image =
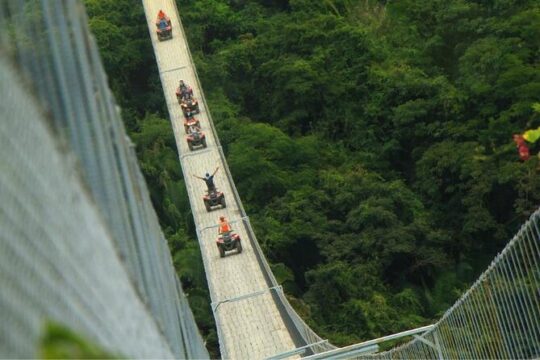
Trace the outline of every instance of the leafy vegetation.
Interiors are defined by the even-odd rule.
[[[533,1],[404,0],[396,2],[365,0],[360,1],[178,0],[202,81],[238,187],[269,259],[280,267],[286,289],[302,306],[310,324],[324,336],[341,345],[426,324],[442,314],[490,261],[539,203],[538,159],[520,163],[511,135],[540,124],[540,116],[532,108],[540,89],[540,7]]]
[[[322,336],[339,345],[375,337],[429,323],[443,313],[497,253],[540,202],[539,159],[520,162],[511,135],[540,125],[540,114],[532,109],[540,91],[540,6],[533,0],[403,0],[392,2],[369,0],[177,0],[202,82],[235,180],[263,247],[285,289],[306,320]],[[193,224],[163,103],[141,7],[126,1],[86,1],[114,91],[124,109],[128,129],[135,142],[155,205],[170,242],[174,260],[202,328],[214,340],[202,267],[193,235]]]
[[[43,359],[120,359],[124,357],[103,349],[99,346],[61,324],[50,322],[46,322],[43,334],[40,340],[39,357]]]

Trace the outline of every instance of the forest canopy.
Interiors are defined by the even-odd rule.
[[[196,65],[236,183],[266,254],[293,303],[305,319],[323,337],[340,346],[430,323],[444,312],[472,282],[540,203],[539,159],[535,156],[520,162],[512,136],[540,126],[540,3],[530,0],[403,0],[397,1],[353,0],[177,0]],[[170,241],[173,258],[203,331],[215,342],[202,265],[194,237],[192,219],[181,174],[141,6],[126,0],[86,0],[90,23],[98,41],[113,90],[122,107],[126,124],[134,141],[161,222]]]

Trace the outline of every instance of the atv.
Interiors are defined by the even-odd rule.
[[[182,110],[185,116],[188,112],[195,113],[200,113],[198,101],[195,98],[191,97],[185,97],[184,99],[180,101],[180,103]]]
[[[221,234],[216,241],[220,256],[221,257],[225,257],[226,251],[230,251],[236,249],[238,254],[242,252],[242,248],[240,236],[238,234],[231,232],[227,232]]]
[[[207,211],[208,212],[212,211],[214,207],[221,206],[221,208],[226,208],[226,203],[223,192],[217,191],[215,188],[214,190],[208,191],[206,195],[203,196],[203,200]]]
[[[184,120],[184,125],[185,133],[188,134],[191,126],[196,126],[194,127],[200,128],[200,124],[199,120],[195,119],[190,113],[188,117],[187,115]]]
[[[189,130],[189,133],[186,139],[188,146],[191,151],[196,147],[202,146],[204,148],[208,147],[207,146],[206,138],[204,133],[199,129],[195,127],[191,127]]]
[[[159,41],[168,40],[168,39],[172,39],[172,28],[170,18],[163,14],[163,16],[157,18],[156,23],[157,30],[156,31],[158,38]]]

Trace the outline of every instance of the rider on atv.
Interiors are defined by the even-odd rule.
[[[181,80],[179,82],[179,88],[182,94],[186,91],[187,91],[188,87],[187,86],[184,82],[185,81]]]
[[[238,254],[242,252],[242,245],[240,236],[232,231],[230,224],[227,221],[224,216],[220,216],[219,220],[218,229],[219,236],[216,242],[219,252],[221,258],[225,257],[227,251],[236,250]]]
[[[190,127],[189,125],[189,134],[191,135],[196,134],[201,132],[201,131],[200,127],[199,127],[195,125],[191,125]]]
[[[170,18],[161,10],[159,10],[156,21],[156,25],[158,25],[160,22],[165,21],[166,24],[169,25],[170,25]]]
[[[164,19],[160,19],[158,24],[158,28],[163,31],[168,27],[168,22]]]
[[[172,32],[171,21],[169,17],[161,10],[158,13],[157,18],[155,23],[157,28],[157,32],[158,38],[160,41],[170,39],[172,38]]]
[[[188,98],[188,99],[192,97],[193,93],[193,92],[192,88],[187,85],[183,80],[180,80],[178,89],[177,90],[177,97],[180,97],[181,99]]]
[[[205,181],[206,184],[208,189],[208,192],[215,191],[216,189],[213,179],[215,174],[216,174],[219,169],[219,165],[211,175],[208,173],[205,174],[205,177],[201,177],[194,175],[193,176],[204,181]]]
[[[218,230],[218,234],[221,235],[226,234],[232,231],[230,225],[224,216],[220,216],[219,219]]]
[[[193,97],[193,95],[188,89],[181,94],[181,100],[184,101],[188,101],[192,99]]]

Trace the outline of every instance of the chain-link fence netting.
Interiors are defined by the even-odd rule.
[[[537,359],[540,355],[540,210],[537,210],[469,290],[452,306],[430,331],[406,344],[386,352],[368,356],[363,358],[392,359],[410,358],[419,359],[427,358],[448,359]]]
[[[540,208],[531,217],[473,285],[443,316],[436,324],[391,335],[308,357],[310,360],[331,358],[370,359],[538,359],[540,354]],[[379,349],[377,344],[411,335],[414,339],[390,350],[376,353]]]
[[[132,145],[127,137],[116,105],[110,92],[94,40],[90,35],[83,5],[76,0],[8,0],[0,3],[0,47],[3,61],[0,94],[0,148],[2,152],[0,163],[0,335],[0,357],[31,357],[36,355],[36,342],[45,320],[50,319],[72,327],[110,349],[131,357],[209,358],[174,270],[168,248],[150,201],[147,188],[138,166]],[[17,68],[17,75],[11,74],[13,66]]]

